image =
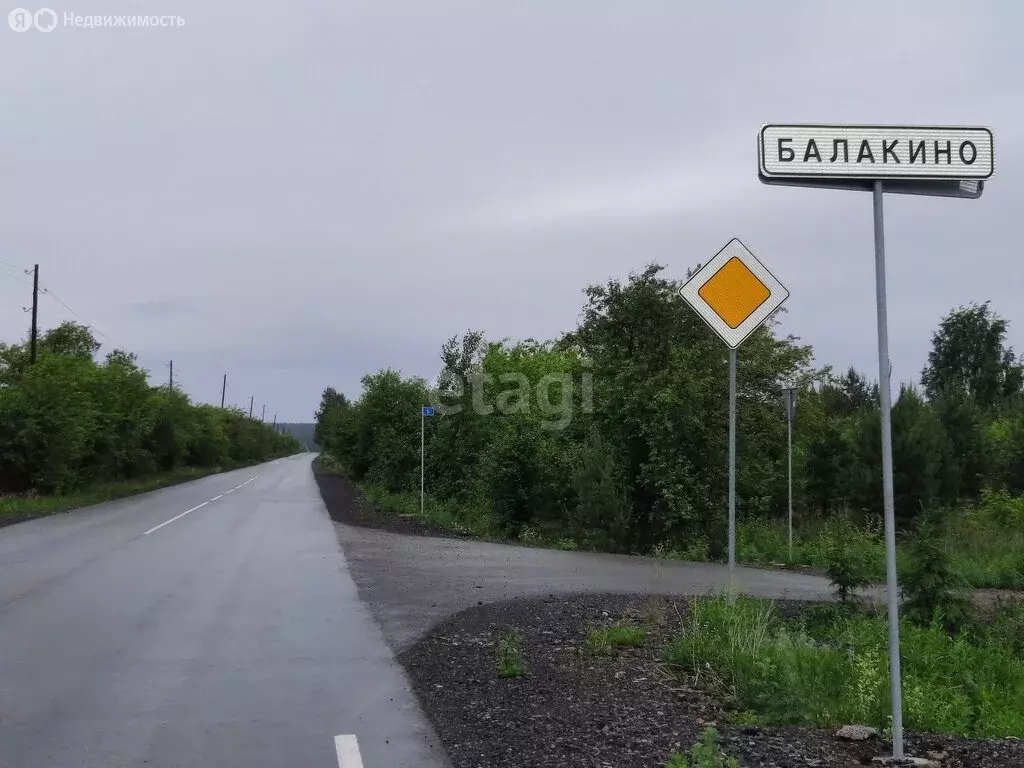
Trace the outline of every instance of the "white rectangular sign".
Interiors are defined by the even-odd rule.
[[[994,146],[991,129],[980,127],[936,127],[825,125],[807,124],[779,125],[769,124],[761,128],[759,140],[759,171],[763,178],[916,179],[951,180],[988,179],[994,174]]]

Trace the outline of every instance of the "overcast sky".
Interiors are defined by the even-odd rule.
[[[1012,2],[685,2],[681,0],[394,1],[49,0],[57,14],[177,14],[183,28],[62,29],[14,33],[2,21],[15,2],[4,2],[0,36],[0,339],[13,342],[25,334],[29,288],[15,268],[41,264],[42,283],[114,344],[135,351],[154,377],[163,379],[173,357],[177,380],[196,401],[219,402],[221,375],[228,371],[228,400],[293,421],[310,419],[325,384],[358,395],[360,375],[387,365],[432,378],[444,338],[476,326],[493,338],[553,338],[576,324],[586,287],[660,261],[677,277],[738,235],[792,291],[783,328],[815,346],[818,361],[877,374],[871,200],[868,194],[766,187],[756,178],[756,135],[766,121],[989,125],[996,134],[996,174],[979,201],[886,196],[891,345],[895,380],[918,379],[937,320],[956,304],[987,300],[1012,323],[1011,342],[1024,350],[1024,261],[1018,229],[1024,208],[1024,52],[1020,42],[1024,5]],[[45,328],[75,317],[54,299],[43,298],[40,321]]]

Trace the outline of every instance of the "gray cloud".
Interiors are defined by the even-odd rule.
[[[996,133],[996,176],[979,202],[886,197],[892,351],[896,379],[916,379],[937,319],[957,304],[987,299],[1013,323],[1013,340],[1024,349],[1023,268],[1016,254],[1015,219],[1024,201],[1024,119],[1018,73],[1024,62],[1017,35],[1024,13],[1012,3],[904,2],[683,3],[661,0],[624,4],[575,0],[538,4],[435,1],[313,3],[85,0],[48,4],[60,14],[176,13],[187,21],[180,29],[58,29],[47,35],[0,30],[0,87],[6,115],[0,125],[0,256],[18,268],[40,262],[45,284],[116,344],[136,351],[158,379],[173,357],[177,379],[196,399],[219,403],[221,374],[229,372],[229,400],[265,402],[283,421],[309,418],[326,383],[356,394],[362,373],[387,364],[430,377],[443,339],[474,326],[494,337],[552,337],[575,324],[586,286],[659,261],[678,277],[738,234],[792,291],[783,328],[814,344],[820,361],[877,371],[870,205],[867,195],[763,187],[756,179],[755,135],[764,121],[988,124]],[[7,341],[24,335],[25,284],[9,269],[0,271],[0,326]],[[57,301],[45,300],[42,321],[48,325],[73,317]]]

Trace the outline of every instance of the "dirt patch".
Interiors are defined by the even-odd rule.
[[[858,743],[838,741],[830,730],[729,725],[718,702],[700,689],[684,684],[661,665],[659,652],[689,610],[686,600],[621,595],[556,597],[505,602],[470,609],[438,625],[432,633],[400,655],[421,701],[456,768],[563,768],[568,765],[598,768],[658,768],[674,753],[689,749],[703,726],[714,724],[719,730],[722,746],[746,768],[843,768],[871,764],[872,757],[891,754],[889,745],[877,739]],[[1020,768],[1024,763],[1024,743],[1014,740],[980,741],[910,733],[906,740],[908,754],[924,756],[929,752],[945,752],[943,768]],[[613,656],[596,656],[584,649],[588,632],[624,617],[651,626],[644,647],[623,649]],[[498,678],[494,644],[509,629],[519,630],[524,636],[526,675],[518,678]],[[802,612],[803,603],[780,602],[782,615]]]

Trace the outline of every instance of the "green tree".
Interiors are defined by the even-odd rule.
[[[901,575],[900,586],[905,600],[904,615],[909,619],[919,624],[926,625],[937,619],[950,631],[955,631],[967,616],[967,602],[962,592],[963,584],[952,568],[952,555],[949,549],[947,530],[949,512],[940,507],[931,507],[922,514],[916,527],[915,536],[910,537],[908,551],[910,564]]]
[[[613,551],[628,551],[630,519],[630,508],[629,501],[618,478],[613,455],[595,427],[573,467],[573,488],[576,494],[576,503],[568,525],[570,533],[577,538],[601,549]]]
[[[66,493],[91,484],[137,477],[158,470],[167,470],[185,466],[222,466],[224,461],[259,461],[297,451],[295,440],[274,433],[270,427],[244,418],[245,428],[225,436],[224,423],[242,423],[241,418],[207,406],[194,406],[182,392],[148,386],[146,371],[138,367],[134,354],[114,349],[101,363],[95,359],[100,346],[86,326],[66,323],[41,335],[37,363],[30,366],[25,344],[0,346],[0,493]],[[246,432],[255,436],[244,444],[237,438]]]
[[[589,287],[580,328],[564,339],[592,363],[596,407],[594,417],[612,450],[633,508],[631,532],[639,551],[646,551],[656,542],[695,535],[707,535],[715,555],[723,549],[725,532],[721,522],[727,491],[727,350],[679,296],[680,282],[662,277],[663,266],[653,265],[624,281]],[[738,371],[739,433],[739,498],[743,500],[743,513],[782,512],[785,496],[785,477],[781,462],[785,449],[785,422],[779,404],[779,381],[806,376],[811,348],[798,345],[793,338],[776,339],[771,322],[749,337],[739,355]]]
[[[955,503],[959,498],[976,499],[979,495],[992,459],[986,439],[986,428],[984,413],[974,400],[961,390],[954,389],[943,393],[930,404],[941,422],[948,440],[950,453],[950,465],[944,476],[943,500],[947,503]]]
[[[981,408],[989,408],[1020,394],[1024,388],[1024,366],[1017,358],[1012,348],[1005,346],[1008,322],[992,311],[988,302],[957,308],[943,318],[938,329],[932,336],[932,349],[929,354],[928,363],[922,374],[922,383],[928,398],[933,401],[946,393],[958,391],[968,394]]]
[[[437,407],[437,415],[432,419],[429,451],[430,457],[432,492],[447,498],[464,499],[474,494],[479,487],[480,461],[486,447],[487,439],[483,417],[474,406],[474,392],[484,390],[482,359],[487,347],[482,332],[470,330],[461,337],[454,336],[447,340],[441,351],[442,368],[430,401]]]

